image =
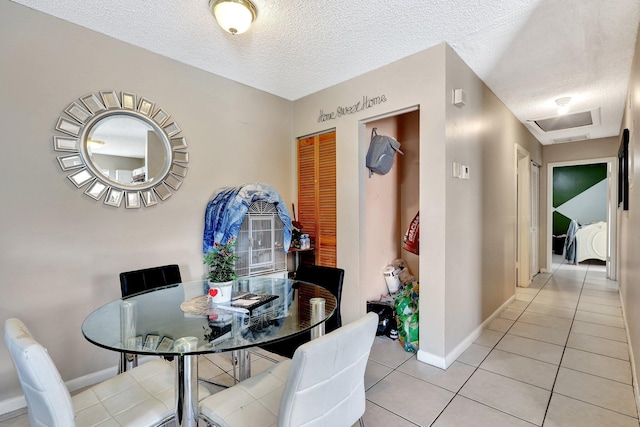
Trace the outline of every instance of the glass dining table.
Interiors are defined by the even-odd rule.
[[[289,279],[250,277],[234,281],[231,302],[223,304],[213,304],[208,294],[208,283],[202,280],[171,285],[111,302],[99,308],[87,316],[82,325],[82,332],[86,339],[97,346],[122,353],[140,355],[174,356],[176,369],[176,423],[180,426],[197,426],[198,414],[197,375],[197,355],[233,351],[239,367],[239,381],[250,376],[250,369],[248,349],[258,345],[270,343],[310,330],[313,338],[322,335],[324,323],[335,311],[336,299],[330,291],[310,283]]]

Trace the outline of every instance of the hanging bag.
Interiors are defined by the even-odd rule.
[[[369,178],[374,173],[383,175],[389,172],[389,171],[393,165],[395,153],[397,152],[403,155],[404,153],[399,149],[400,143],[394,138],[382,135],[377,135],[376,128],[373,128],[370,145],[366,157],[366,166],[369,170]]]
[[[419,211],[410,224],[406,233],[403,238],[403,249],[418,255],[419,253]]]

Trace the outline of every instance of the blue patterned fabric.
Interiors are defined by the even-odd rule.
[[[578,223],[573,219],[572,219],[566,234],[566,237],[564,249],[564,257],[572,264],[577,264],[577,255],[576,238],[576,234],[579,228]]]
[[[205,254],[213,249],[215,243],[225,243],[231,238],[237,238],[239,230],[251,203],[258,201],[263,201],[274,204],[277,210],[278,214],[284,225],[284,252],[288,252],[291,240],[292,225],[290,215],[280,194],[271,186],[261,183],[243,184],[238,187],[226,187],[219,189],[207,206],[205,213],[205,219],[203,243],[203,253]]]

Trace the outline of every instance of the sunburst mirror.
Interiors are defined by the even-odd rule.
[[[85,188],[84,194],[98,201],[103,199],[106,205],[118,207],[123,204],[130,209],[156,205],[160,199],[164,201],[180,188],[187,172],[188,155],[186,139],[178,134],[182,131],[166,111],[156,106],[154,102],[130,92],[101,91],[86,95],[71,103],[58,120],[55,129],[61,133],[53,136],[54,151],[66,153],[57,157],[61,169],[66,172],[71,171],[67,178],[78,188]]]

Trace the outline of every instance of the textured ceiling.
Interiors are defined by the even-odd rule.
[[[258,19],[246,34],[231,36],[219,28],[209,10],[207,0],[12,0],[21,4],[205,70],[291,100],[297,99],[445,41],[450,45],[522,122],[558,115],[555,98],[572,96],[571,111],[595,110],[600,119],[598,125],[544,134],[531,128],[533,134],[543,143],[552,143],[554,139],[583,135],[595,138],[619,135],[640,13],[640,0],[253,0],[258,12]]]

